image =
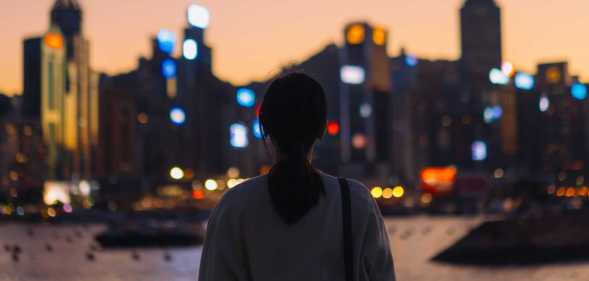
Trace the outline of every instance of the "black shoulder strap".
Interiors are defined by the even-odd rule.
[[[339,182],[341,191],[342,208],[342,212],[343,238],[343,243],[344,257],[346,277],[346,281],[353,281],[354,277],[353,250],[353,244],[351,224],[351,210],[350,191],[348,183],[344,178],[339,178]]]

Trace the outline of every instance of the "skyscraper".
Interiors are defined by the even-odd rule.
[[[472,82],[476,83],[486,78],[491,68],[500,66],[502,61],[501,17],[501,10],[494,0],[466,0],[460,11],[461,37],[461,60],[463,71],[469,74],[465,77],[476,80],[468,82]]]

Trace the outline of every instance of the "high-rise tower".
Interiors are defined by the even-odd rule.
[[[486,79],[491,68],[500,66],[502,62],[501,18],[501,10],[494,0],[466,0],[460,11],[461,33],[461,63],[464,71],[469,74],[468,77],[478,80],[482,79]]]

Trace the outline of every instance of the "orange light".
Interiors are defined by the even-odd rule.
[[[355,25],[350,26],[347,32],[346,37],[348,44],[359,44],[363,42],[365,37],[365,30],[363,25],[361,24],[353,24]]]
[[[556,193],[556,196],[559,197],[561,197],[565,195],[566,191],[566,189],[562,187],[560,189],[559,187]]]
[[[575,196],[576,192],[575,188],[571,187],[570,187],[566,189],[566,193],[565,196],[567,197],[571,197]]]
[[[450,191],[456,179],[457,173],[457,169],[452,166],[448,167],[434,167],[424,168],[421,173],[421,177],[422,187],[426,190],[436,193],[442,193]]]
[[[334,136],[338,134],[340,130],[340,124],[335,121],[329,121],[327,127],[327,131],[329,135]]]
[[[56,33],[50,33],[46,34],[43,40],[45,44],[46,45],[51,48],[56,49],[62,49],[64,45],[63,38],[62,36]]]
[[[261,175],[265,175],[269,173],[272,167],[268,165],[263,165],[265,166],[260,167],[259,172]]]
[[[546,75],[546,80],[550,83],[558,83],[561,79],[561,71],[556,67],[550,67],[546,72],[545,77]]]
[[[372,38],[375,45],[377,45],[381,46],[385,44],[386,38],[386,33],[384,29],[380,27],[375,27],[373,30],[373,34]]]
[[[199,188],[197,189],[193,189],[192,194],[193,199],[197,200],[201,200],[205,198],[205,195],[203,190]]]

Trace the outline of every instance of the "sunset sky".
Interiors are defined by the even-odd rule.
[[[139,56],[149,54],[149,37],[162,28],[170,29],[180,35],[185,24],[185,9],[191,3],[198,3],[208,7],[212,15],[211,23],[206,34],[206,40],[213,49],[214,71],[223,79],[236,83],[242,83],[266,77],[287,63],[302,60],[330,42],[342,42],[341,30],[347,21],[364,19],[387,27],[391,33],[388,50],[390,55],[397,55],[401,46],[419,57],[456,59],[459,55],[459,23],[458,12],[463,0],[224,0],[79,0],[84,9],[84,32],[91,42],[91,61],[94,69],[112,74],[133,69]],[[497,0],[502,8],[504,57],[523,70],[533,71],[537,62],[567,59],[573,70],[584,78],[589,78],[589,37],[586,32],[589,22],[589,0]],[[40,34],[48,29],[48,16],[53,0],[2,0],[0,11],[0,31],[3,39],[0,48],[0,93],[20,93],[22,86],[22,38]]]

